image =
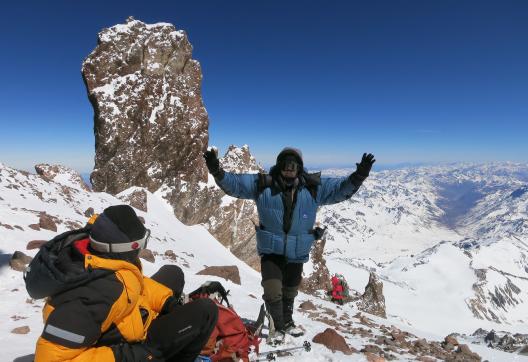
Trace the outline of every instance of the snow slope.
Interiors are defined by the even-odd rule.
[[[322,208],[317,219],[329,228],[325,255],[330,272],[341,272],[354,289],[360,290],[368,280],[369,271],[376,271],[384,282],[387,313],[417,328],[441,335],[451,332],[471,333],[479,327],[521,333],[528,332],[528,187],[528,165],[508,163],[478,165],[464,164],[404,169],[374,173],[351,200]],[[332,175],[348,175],[352,170],[331,170],[323,172]]]
[[[3,349],[2,360],[28,361],[34,349],[34,344],[42,329],[41,308],[44,301],[30,299],[25,291],[21,272],[13,271],[8,264],[9,258],[16,249],[33,256],[37,250],[25,250],[28,241],[36,239],[49,239],[57,233],[46,229],[34,230],[28,225],[38,224],[41,213],[45,212],[56,222],[58,233],[83,224],[88,220],[85,211],[91,206],[97,213],[110,205],[123,203],[109,194],[89,192],[71,183],[65,185],[34,175],[21,172],[0,164],[0,322],[0,345]],[[450,294],[449,285],[464,270],[452,269],[447,280],[435,277],[434,271],[440,274],[442,262],[453,261],[453,267],[464,268],[467,257],[460,255],[452,244],[444,243],[437,247],[441,252],[419,254],[424,263],[417,266],[410,265],[415,261],[412,257],[400,257],[391,263],[381,266],[369,259],[349,259],[336,252],[339,257],[329,257],[330,269],[345,269],[354,288],[360,290],[365,286],[369,268],[376,268],[384,279],[389,316],[387,320],[367,315],[374,324],[369,328],[374,335],[382,334],[381,328],[389,329],[393,326],[406,330],[422,338],[442,340],[446,333],[456,331],[448,328],[450,322],[445,319],[441,330],[433,325],[446,317],[450,305],[468,296],[472,280],[465,280],[459,285],[455,283],[456,294]],[[261,303],[260,275],[230,253],[201,226],[184,226],[175,216],[160,194],[147,193],[147,212],[136,210],[145,220],[146,226],[153,231],[149,247],[155,254],[155,263],[143,262],[145,275],[151,275],[164,263],[175,263],[184,269],[186,279],[185,291],[189,292],[207,280],[220,280],[231,293],[231,300],[242,317],[255,319]],[[351,305],[339,307],[330,302],[300,293],[298,303],[310,300],[318,307],[317,318],[296,309],[294,317],[306,330],[305,340],[311,341],[315,334],[323,331],[331,325],[339,329],[349,345],[359,349],[372,342],[372,338],[359,336],[348,331],[366,326],[356,315],[358,311]],[[321,345],[312,343],[312,352],[281,358],[285,361],[366,361],[365,353],[357,353],[347,356],[340,352],[333,353]],[[241,285],[215,277],[195,274],[207,265],[236,265],[240,271]],[[518,360],[519,356],[475,346],[484,357],[496,361]],[[448,302],[436,317],[415,307],[421,303],[429,303],[435,299],[438,307]],[[12,329],[28,325],[29,334],[13,334]],[[395,356],[397,360],[409,360],[415,358],[409,354],[402,353]],[[176,256],[175,260],[164,255],[167,250],[172,250]],[[289,339],[285,346],[299,345],[300,341]],[[414,294],[416,299],[411,305],[408,298]],[[421,319],[422,323],[408,322]],[[417,249],[412,242],[408,246]],[[456,312],[464,312],[460,306]],[[406,266],[409,273],[402,271]]]

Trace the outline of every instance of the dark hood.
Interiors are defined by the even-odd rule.
[[[84,267],[84,257],[77,249],[73,247],[74,242],[88,237],[89,229],[82,229],[71,231],[61,234],[44,244],[29,265],[24,275],[27,291],[32,298],[37,299],[53,296],[84,284],[94,279],[108,275],[113,271],[99,269],[93,270],[86,270]]]

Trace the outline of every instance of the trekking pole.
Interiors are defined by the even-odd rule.
[[[304,349],[302,350],[309,351],[311,350],[311,345],[308,341],[304,341],[303,345],[301,346],[285,348],[281,349],[277,349],[269,351],[264,351],[257,354],[257,356],[266,356],[263,358],[259,358],[254,362],[263,361],[272,361],[276,360],[276,354],[281,353],[289,352]]]

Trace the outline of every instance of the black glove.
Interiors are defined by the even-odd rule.
[[[189,294],[190,299],[195,299],[199,298],[208,297],[212,294],[217,293],[221,298],[221,302],[225,301],[229,305],[227,297],[230,291],[226,291],[220,282],[216,281],[207,281],[194,291]]]
[[[165,360],[162,353],[157,349],[144,343],[125,343],[127,342],[114,345],[110,346],[114,355],[115,361],[145,361],[160,362],[164,362]]]
[[[370,153],[368,154],[364,153],[363,155],[360,163],[356,163],[357,168],[355,172],[351,175],[352,180],[361,183],[368,177],[373,164],[375,163],[374,155]]]
[[[223,169],[220,166],[219,159],[218,159],[216,151],[213,149],[211,149],[206,151],[203,155],[209,172],[210,173],[216,178],[221,179],[223,178],[224,173]]]
[[[184,301],[183,294],[181,297],[177,298],[173,296],[170,296],[165,302],[159,314],[162,315],[170,313],[177,306],[184,305]]]

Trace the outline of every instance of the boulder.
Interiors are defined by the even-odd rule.
[[[11,330],[11,333],[16,334],[28,334],[30,331],[30,327],[28,326],[20,326],[22,327],[13,328],[15,329]]]
[[[28,242],[26,246],[26,250],[31,250],[40,248],[40,247],[48,241],[45,240],[32,240]]]
[[[236,284],[240,285],[241,284],[239,271],[237,266],[233,265],[234,266],[210,266],[196,273],[198,275],[208,275],[217,276],[231,281]]]
[[[358,352],[352,347],[348,346],[343,336],[342,336],[335,330],[331,328],[327,328],[325,331],[314,336],[312,340],[315,343],[323,344],[326,347],[334,352],[339,351],[347,355]]]
[[[139,253],[139,257],[151,263],[153,263],[155,262],[155,258],[151,250],[147,249],[141,249]]]
[[[41,229],[49,230],[55,232],[57,232],[57,226],[53,218],[45,212],[41,212],[39,218],[39,224],[38,224]]]
[[[24,272],[26,268],[27,265],[31,262],[32,258],[32,257],[29,256],[20,251],[15,251],[13,255],[12,255],[10,259],[9,264],[12,269],[17,271]]]

